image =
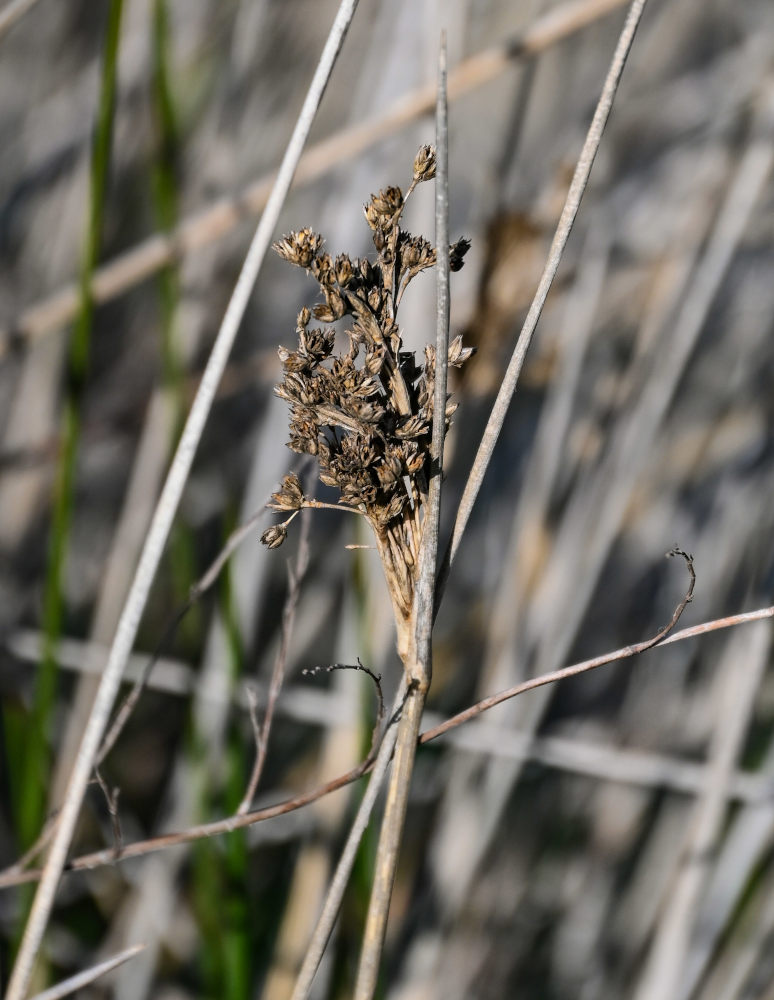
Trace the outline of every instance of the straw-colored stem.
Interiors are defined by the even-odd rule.
[[[71,775],[57,830],[35,898],[6,995],[6,1000],[23,1000],[46,927],[97,751],[121,680],[160,559],[219,383],[265,254],[269,247],[279,215],[326,86],[357,5],[357,0],[342,1],[284,157],[275,185],[255,234],[227,309],[185,426],[152,522],[134,579],[122,613],[111,650]]]

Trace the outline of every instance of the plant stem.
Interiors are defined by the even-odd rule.
[[[376,867],[354,996],[355,1000],[371,1000],[376,989],[400,845],[402,837],[423,710],[432,672],[432,652],[431,643],[434,614],[434,585],[436,576],[440,511],[448,363],[449,293],[448,176],[448,124],[445,33],[441,33],[436,114],[436,243],[437,267],[436,363],[431,448],[431,474],[419,553],[418,574],[408,631],[409,648],[402,655],[409,687],[397,733],[395,754],[377,852]]]
[[[109,656],[71,775],[58,827],[36,895],[9,984],[5,1000],[23,1000],[48,921],[97,751],[121,680],[160,559],[219,383],[301,154],[357,4],[357,0],[342,0],[288,146],[273,189],[252,241],[217,336],[184,428],[152,521],[134,578],[121,615]]]
[[[409,689],[397,732],[395,753],[391,772],[384,817],[381,828],[377,851],[377,862],[354,995],[354,1000],[371,1000],[376,988],[397,861],[402,835],[419,732],[425,700],[426,690],[417,685]]]

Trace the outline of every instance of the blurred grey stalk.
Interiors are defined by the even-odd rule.
[[[164,547],[220,380],[304,146],[357,5],[357,0],[342,0],[278,173],[275,184],[253,238],[217,336],[167,477],[118,626],[110,653],[72,772],[57,829],[23,937],[5,1000],[23,1000],[54,901],[55,895],[94,762]]]
[[[35,995],[31,1000],[59,1000],[94,982],[99,978],[126,962],[143,951],[145,945],[140,944],[129,948],[94,966],[63,981],[48,989]]]

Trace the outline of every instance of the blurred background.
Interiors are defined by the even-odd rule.
[[[330,0],[37,0],[16,23],[0,24],[0,290],[0,865],[11,866],[32,844],[58,804],[168,463],[250,238],[271,172],[279,163],[338,5]],[[649,0],[584,200],[439,613],[428,725],[518,680],[650,636],[668,621],[688,582],[683,564],[662,557],[676,543],[694,554],[698,582],[683,625],[770,605],[774,586],[774,198],[774,27],[770,0]],[[770,628],[765,622],[676,644],[513,700],[419,751],[388,936],[382,995],[394,999],[774,998],[774,701]],[[624,16],[620,1],[362,0],[311,136],[318,158],[300,173],[277,232],[313,226],[332,252],[372,252],[361,206],[380,187],[409,184],[416,147],[434,139],[430,105],[441,26],[449,40],[451,233],[473,241],[463,272],[452,276],[452,331],[479,349],[452,387],[459,406],[449,440],[443,518],[445,538],[479,438],[535,287]],[[133,943],[147,942],[144,953],[81,996],[128,999],[287,997],[362,788],[355,784],[307,808],[223,837],[64,877],[35,985],[59,980]],[[257,543],[274,516],[267,511],[214,586],[176,629],[129,724],[103,766],[126,843],[227,815],[240,804],[255,752],[246,685],[265,703],[299,530],[276,552]],[[354,519],[319,510],[308,523],[310,562],[302,584],[286,671],[256,804],[270,804],[345,772],[366,754],[376,706],[369,678],[347,670],[302,677],[303,668],[361,661],[381,674],[388,700],[400,674],[379,560]],[[275,257],[266,261],[207,427],[137,640],[129,678],[136,675],[235,526],[260,509],[289,468],[317,478],[287,447],[287,406],[271,392],[280,375],[276,345],[293,346],[296,311],[315,300],[313,282]],[[314,995],[350,996],[376,841],[369,830]],[[434,280],[428,274],[414,282],[400,313],[405,341],[415,349],[434,339]],[[0,890],[1,973],[5,981],[31,899],[31,885]],[[72,854],[113,845],[115,832],[102,792],[90,788]],[[433,191],[428,183],[413,196],[404,224],[433,240]]]

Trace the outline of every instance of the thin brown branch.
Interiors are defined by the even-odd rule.
[[[288,591],[283,611],[280,645],[275,658],[269,687],[263,721],[256,735],[256,757],[246,791],[237,811],[240,816],[248,812],[255,795],[265,763],[270,732],[277,700],[284,681],[289,648],[301,591],[301,585],[307,569],[309,560],[309,546],[308,541],[310,516],[308,510],[302,517],[302,528],[300,536],[295,568],[288,565]]]
[[[235,196],[222,198],[186,219],[170,234],[156,233],[95,271],[91,290],[94,302],[99,304],[112,300],[182,257],[224,237],[247,218],[261,213],[265,207],[275,176],[271,174],[252,183]],[[449,76],[449,98],[455,99],[491,81],[519,59],[536,55],[624,5],[625,0],[572,0],[541,17],[521,35],[466,60]],[[294,185],[307,184],[432,111],[435,103],[435,87],[423,87],[413,91],[395,103],[382,115],[336,133],[309,148],[299,162]],[[67,285],[40,302],[26,309],[0,333],[0,360],[13,344],[35,339],[65,326],[76,314],[79,292],[75,285]]]
[[[687,605],[692,599],[696,579],[692,556],[677,547],[667,552],[667,557],[678,555],[684,558],[690,575],[690,583],[684,596],[674,610],[671,620],[649,639],[597,657],[535,677],[482,700],[421,735],[419,739],[420,744],[427,743],[448,731],[505,701],[531,690],[596,668],[611,662],[634,656],[665,642],[675,627]]]
[[[140,675],[118,710],[104,737],[95,757],[95,769],[101,765],[114,746],[136,706],[147,684],[155,666],[164,654],[183,619],[195,602],[194,598],[189,597],[185,604],[177,612],[144,665]]]
[[[347,772],[313,789],[268,807],[248,813],[194,826],[184,831],[170,833],[125,845],[118,856],[114,849],[105,849],[80,856],[67,863],[64,868],[65,873],[88,870],[146,855],[161,850],[211,837],[230,833],[268,819],[287,814],[314,802],[360,778],[370,770],[374,759],[373,751],[365,760]],[[43,870],[37,869],[18,872],[15,867],[0,874],[0,889],[39,880]]]
[[[70,872],[86,870],[141,856],[169,847],[231,832],[303,807],[357,780],[370,770],[374,755],[373,751],[361,764],[342,775],[312,790],[266,808],[238,817],[230,817],[191,828],[183,832],[171,833],[126,845],[117,859],[112,851],[103,850],[78,857],[66,864],[65,871]],[[523,691],[636,655],[646,648],[661,648],[673,643],[754,622],[774,618],[774,605],[708,621],[672,633],[659,641],[652,638],[641,644],[630,645],[542,676],[482,700],[469,708],[421,734],[419,744],[427,743]],[[39,880],[41,869],[20,871],[18,862],[0,873],[0,890]]]
[[[116,787],[112,789],[109,788],[98,766],[94,768],[95,780],[103,794],[105,799],[110,819],[113,838],[113,850],[117,857],[120,853],[123,839],[118,808],[118,801],[120,793],[120,789]]]

